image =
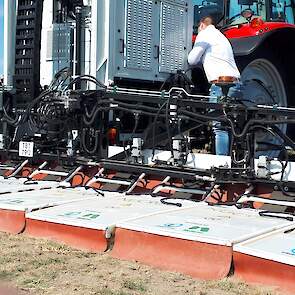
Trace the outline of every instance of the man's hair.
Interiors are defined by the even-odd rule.
[[[211,16],[205,16],[204,18],[203,16],[200,20],[200,23],[204,23],[206,26],[211,25],[215,25],[214,20]]]

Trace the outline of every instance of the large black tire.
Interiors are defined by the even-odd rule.
[[[249,56],[237,59],[241,72],[241,78],[245,88],[244,95],[244,99],[252,101],[256,104],[267,105],[276,105],[286,107],[291,99],[291,92],[289,91],[287,78],[283,67],[278,57],[268,50],[260,51]],[[267,147],[267,150],[263,151],[259,151],[255,153],[255,157],[262,155],[266,155],[270,157],[277,157],[280,152],[278,149],[282,142],[281,140],[276,138],[265,131],[260,131],[256,133],[257,144],[256,148]],[[285,133],[287,132],[287,124],[283,124],[278,127]],[[264,143],[263,145],[258,143]]]

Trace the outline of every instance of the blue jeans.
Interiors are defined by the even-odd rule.
[[[215,121],[213,121],[213,132],[215,136],[215,151],[216,155],[229,155],[229,134],[227,130],[222,126],[221,122]],[[238,83],[237,84],[229,89],[228,96],[234,99],[242,100],[243,98],[243,88],[242,84]],[[221,98],[222,94],[221,88],[220,87],[215,85],[216,84],[212,84],[210,90],[210,96],[215,96],[214,98],[210,98],[209,102],[213,102],[215,103]]]

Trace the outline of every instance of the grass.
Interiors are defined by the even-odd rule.
[[[147,288],[144,282],[142,281],[126,280],[124,280],[123,285],[124,288],[135,291],[146,292],[147,290]]]
[[[7,282],[18,288],[26,295],[104,295],[220,295],[276,295],[268,288],[256,287],[237,281],[232,278],[218,281],[203,281],[194,279],[178,273],[161,271],[136,262],[124,261],[114,259],[107,254],[98,254],[80,251],[43,239],[34,239],[21,235],[14,236],[0,233],[1,244],[0,267],[0,282]]]
[[[114,291],[110,290],[106,289],[108,290],[101,290],[93,294],[96,295],[130,295],[130,293],[127,293],[123,291]]]

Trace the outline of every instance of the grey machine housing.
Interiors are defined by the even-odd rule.
[[[93,0],[84,2],[82,24],[81,61],[82,74],[90,74],[107,85],[116,80],[126,79],[158,82],[165,81],[171,73],[187,68],[187,55],[192,47],[193,13],[192,1],[175,0]],[[43,21],[42,48],[44,59],[41,59],[41,83],[46,85],[61,66],[70,65],[71,61],[75,61],[75,49],[71,50],[69,46],[71,40],[76,41],[71,36],[75,36],[75,23],[58,24],[50,23],[46,17]],[[44,6],[50,11],[52,0],[44,0]],[[61,33],[64,34],[62,40],[68,42],[61,42]],[[57,60],[59,55],[62,60]]]

